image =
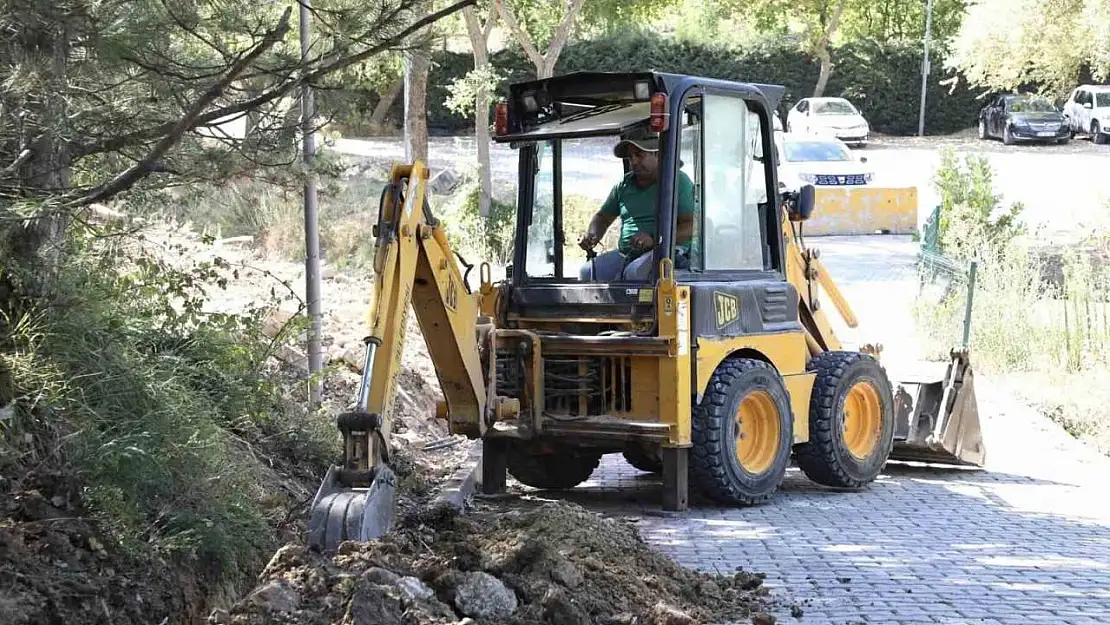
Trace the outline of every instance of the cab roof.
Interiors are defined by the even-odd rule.
[[[580,137],[617,135],[649,122],[651,96],[656,93],[681,94],[690,86],[701,86],[763,96],[772,112],[776,108],[785,90],[783,86],[748,83],[662,72],[642,72],[575,72],[554,77],[515,83],[509,86],[508,109],[508,134],[494,137],[497,142],[535,141],[569,136]]]

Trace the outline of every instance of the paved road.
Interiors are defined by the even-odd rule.
[[[777,615],[781,623],[826,624],[867,623],[959,623],[963,624],[1110,623],[1110,501],[1103,481],[1110,472],[1110,461],[1078,443],[1051,422],[993,389],[985,378],[976,378],[989,461],[986,471],[946,470],[891,463],[878,481],[862,492],[835,492],[810,482],[793,468],[772,504],[742,509],[723,508],[694,497],[689,513],[673,515],[659,513],[659,480],[627,465],[619,455],[608,456],[589,481],[562,497],[612,515],[637,518],[644,538],[688,567],[727,573],[739,567],[767,573],[767,586],[804,608],[799,621],[785,609]],[[909,318],[907,313],[876,315],[865,302],[879,300],[902,311],[912,293],[912,243],[899,236],[813,239],[872,336],[890,346]]]

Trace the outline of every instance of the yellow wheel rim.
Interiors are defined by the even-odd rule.
[[[845,443],[850,453],[856,458],[862,460],[868,458],[878,445],[881,433],[882,421],[882,410],[878,392],[869,382],[859,381],[850,389],[846,397],[844,407],[843,434]]]
[[[767,471],[773,464],[778,452],[780,437],[780,428],[778,410],[772,397],[765,390],[751,392],[742,400],[736,415],[737,426],[736,457],[742,467],[750,473],[758,474]]]

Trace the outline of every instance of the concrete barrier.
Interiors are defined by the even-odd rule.
[[[855,188],[816,189],[815,208],[809,220],[805,222],[803,233],[808,236],[835,235],[898,234],[911,234],[916,231],[918,224],[918,197],[916,187],[894,188],[859,187]]]

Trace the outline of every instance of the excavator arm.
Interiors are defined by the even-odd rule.
[[[354,408],[337,416],[337,426],[343,437],[343,463],[330,467],[315,497],[310,513],[308,544],[329,551],[345,540],[365,541],[382,535],[392,528],[396,493],[396,478],[389,466],[389,441],[393,424],[392,416],[410,308],[414,311],[436,371],[449,412],[453,431],[480,435],[485,432],[487,399],[477,336],[478,299],[471,293],[442,227],[430,210],[426,196],[428,169],[422,161],[392,166],[391,182],[383,189],[375,232],[374,288],[370,301],[362,376]]]

